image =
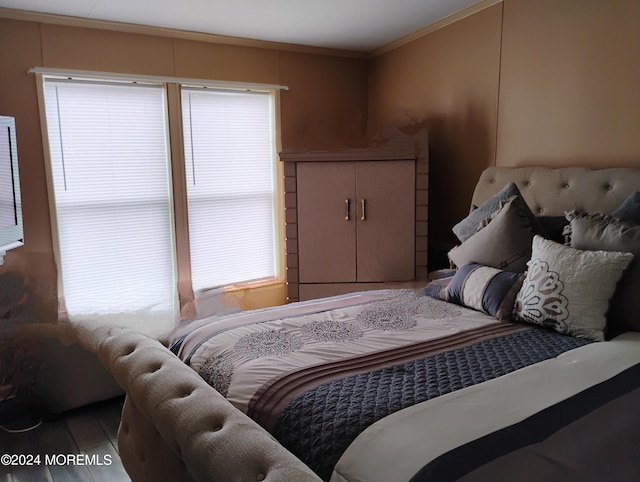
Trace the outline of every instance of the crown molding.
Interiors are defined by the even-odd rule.
[[[0,18],[73,27],[97,29],[136,34],[166,37],[177,39],[266,49],[349,58],[367,58],[368,54],[364,52],[310,46],[280,42],[267,41],[247,38],[212,34],[185,30],[143,25],[130,23],[93,19],[5,8],[0,7]]]
[[[482,0],[478,2],[454,13],[438,21],[428,25],[414,32],[393,41],[379,48],[369,52],[369,57],[373,58],[382,55],[414,41],[442,28],[452,24],[496,4],[504,2],[501,0]]]

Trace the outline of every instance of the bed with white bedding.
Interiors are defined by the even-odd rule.
[[[151,422],[171,451],[161,453],[166,467],[172,453],[195,480],[247,480],[247,467],[260,466],[257,480],[329,480],[339,482],[482,480],[640,480],[640,415],[635,408],[640,400],[640,312],[637,298],[640,266],[633,259],[640,249],[639,170],[632,169],[489,168],[478,181],[470,216],[454,229],[461,242],[449,253],[456,270],[421,290],[386,290],[362,292],[189,322],[175,328],[170,349],[184,362],[184,370],[163,347],[162,356],[170,359],[171,374],[153,375],[169,363],[140,355],[137,343],[122,357],[123,334],[101,345],[106,366],[121,364],[113,370],[139,420],[124,423]],[[210,420],[223,404],[220,394],[233,406],[233,420],[243,420],[231,439],[214,429],[216,443],[196,443],[198,456],[194,457],[194,434],[208,433]],[[186,372],[197,373],[209,386],[196,382],[198,396],[189,404],[179,401],[190,413],[170,421],[179,384],[193,377]],[[121,433],[123,458],[128,471],[142,480],[151,480],[131,452],[138,446]],[[251,423],[251,433],[241,431],[251,418],[283,446],[283,451]],[[256,432],[271,449],[255,451]],[[158,473],[173,474],[167,467]]]

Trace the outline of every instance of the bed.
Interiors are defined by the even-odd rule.
[[[448,253],[455,270],[443,274],[423,288],[367,291],[187,322],[172,331],[168,347],[139,333],[102,327],[92,333],[98,355],[127,393],[119,435],[120,455],[133,480],[238,480],[364,482],[475,480],[640,480],[640,313],[637,297],[640,276],[633,257],[640,249],[640,170],[625,168],[594,170],[582,168],[492,167],[483,172],[474,191],[470,215],[453,228],[460,243]]]

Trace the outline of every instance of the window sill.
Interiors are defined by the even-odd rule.
[[[261,280],[257,281],[231,285],[224,287],[224,292],[233,292],[251,289],[256,289],[276,286],[281,285],[285,285],[286,282],[283,280]]]
[[[271,306],[282,305],[286,303],[286,282],[283,280],[263,280],[255,282],[226,286],[223,292],[237,299],[242,309],[246,310],[270,307]]]

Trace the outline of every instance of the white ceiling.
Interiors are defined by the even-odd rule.
[[[235,0],[0,0],[0,7],[92,19],[122,22],[262,40],[359,51],[372,51],[478,2],[478,0]]]

